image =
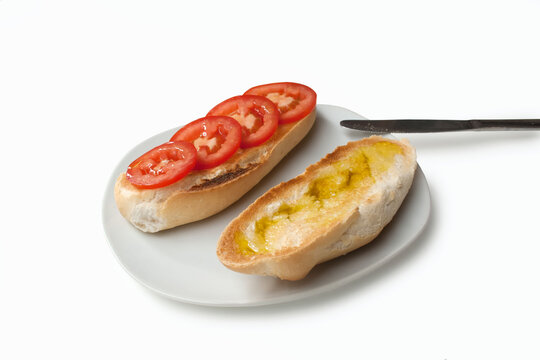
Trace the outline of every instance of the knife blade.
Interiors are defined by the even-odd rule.
[[[340,125],[351,129],[360,130],[371,132],[384,133],[394,132],[399,133],[426,133],[435,132],[466,131],[470,130],[477,131],[495,131],[540,130],[540,119],[482,119],[460,120],[426,119],[393,119],[389,120],[341,120]]]

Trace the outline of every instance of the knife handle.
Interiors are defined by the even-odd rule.
[[[468,121],[472,130],[484,131],[495,130],[515,130],[536,129],[540,129],[540,119],[473,119]]]

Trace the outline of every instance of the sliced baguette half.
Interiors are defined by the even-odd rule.
[[[290,151],[305,137],[311,128],[316,118],[316,108],[308,116],[296,122],[287,124],[280,124],[272,137],[264,143],[258,146],[246,149],[240,149],[226,162],[212,169],[193,171],[178,182],[162,188],[154,189],[140,189],[132,185],[127,179],[125,173],[120,174],[115,184],[115,198],[120,214],[137,228],[145,232],[156,232],[206,218],[219,212],[236,201],[260,181]]]
[[[317,163],[308,167],[304,173],[293,179],[275,186],[259,198],[228,225],[220,237],[217,248],[218,259],[228,268],[243,273],[274,276],[285,280],[298,280],[304,278],[316,264],[341,256],[372,241],[392,219],[410,189],[416,168],[416,152],[407,140],[393,140],[378,136],[372,136],[337,148]]]

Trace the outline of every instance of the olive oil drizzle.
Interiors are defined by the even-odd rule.
[[[273,232],[286,231],[286,226],[297,221],[313,223],[313,227],[330,223],[340,216],[340,210],[347,198],[366,191],[393,163],[395,155],[402,153],[401,147],[391,142],[382,141],[374,144],[361,147],[348,157],[340,160],[330,166],[328,170],[324,169],[318,177],[311,181],[306,192],[298,199],[291,203],[284,203],[271,215],[262,217],[255,222],[253,236],[249,237],[242,231],[237,231],[234,237],[237,253],[248,256],[273,252],[272,242]]]

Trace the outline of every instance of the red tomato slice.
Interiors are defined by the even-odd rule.
[[[261,85],[254,87],[246,91],[245,95],[254,95],[265,96],[276,104],[281,114],[280,123],[289,123],[297,121],[308,115],[316,107],[316,93],[310,88],[302,84],[286,82]]]
[[[162,187],[169,185],[181,179],[189,173],[195,167],[197,151],[192,143],[179,141],[177,142],[168,142],[158,146],[144,154],[130,164],[126,173],[126,177],[131,183],[137,187],[145,189],[150,189]]]
[[[239,122],[242,127],[242,136],[241,147],[246,148],[253,147],[262,144],[272,136],[276,130],[279,122],[279,111],[274,103],[263,96],[245,95],[241,96],[236,96],[224,101],[213,108],[208,114],[208,116],[230,116]]]
[[[237,151],[240,146],[242,137],[242,128],[238,122],[231,117],[223,116],[209,116],[194,121],[186,125],[176,132],[171,139],[171,141],[186,141],[192,143],[197,150],[197,163],[194,169],[205,169],[212,168],[226,161]]]

